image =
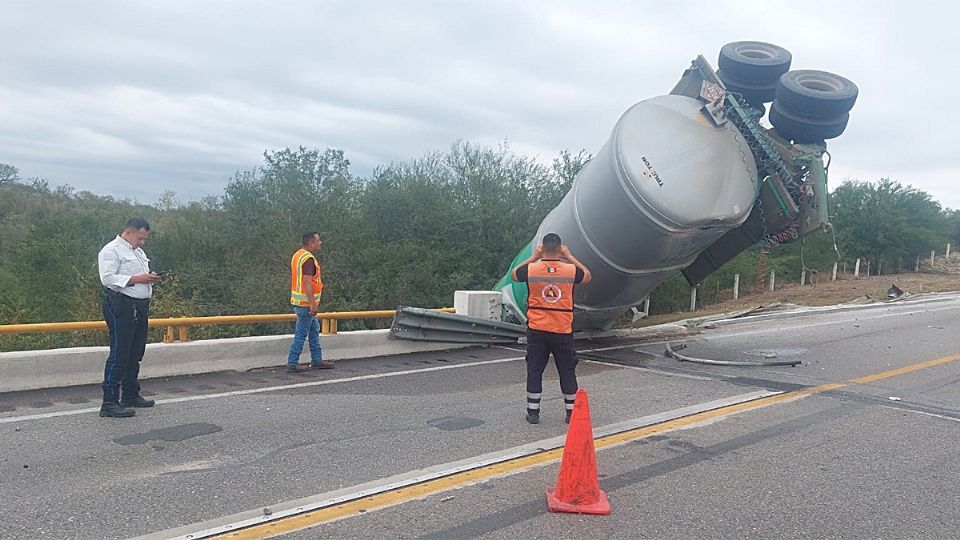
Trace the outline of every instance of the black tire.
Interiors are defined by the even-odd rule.
[[[850,111],[854,105],[858,96],[858,87],[851,81],[834,73],[812,70],[794,70],[786,73],[780,77],[776,90],[776,98],[782,105],[782,110],[788,110],[802,116],[814,118],[834,118]]]
[[[845,112],[830,119],[804,117],[784,108],[779,100],[774,100],[769,112],[769,121],[780,135],[797,143],[815,143],[836,137],[843,133],[849,119],[849,113]]]
[[[773,101],[776,93],[776,83],[770,84],[762,84],[745,81],[731,76],[722,70],[718,70],[717,74],[720,79],[728,91],[741,94],[749,104],[759,107],[768,102]]]
[[[726,72],[733,77],[746,82],[757,83],[763,86],[774,85],[781,75],[789,71],[792,58],[791,53],[782,47],[767,43],[755,41],[740,41],[726,44],[721,49],[718,61],[718,68]]]

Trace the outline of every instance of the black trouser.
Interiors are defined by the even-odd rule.
[[[116,403],[121,401],[131,401],[139,397],[140,387],[138,381],[140,363],[144,355],[148,329],[149,299],[134,299],[109,289],[105,291],[102,303],[102,311],[109,330],[110,351],[106,362],[102,387],[104,403]]]
[[[574,396],[578,388],[576,376],[576,366],[578,362],[572,333],[562,334],[527,329],[527,380],[526,384],[528,408],[538,410],[542,391],[542,376],[549,360],[549,354],[553,354],[560,381],[561,390],[569,402],[571,410]]]

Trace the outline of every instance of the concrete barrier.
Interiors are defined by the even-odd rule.
[[[141,368],[141,378],[149,378],[233,370],[238,371],[284,365],[293,335],[281,335],[205,340],[166,344],[162,343],[148,344]],[[0,353],[0,392],[4,392],[100,383],[103,377],[104,363],[109,351],[108,347],[79,347],[75,348]],[[388,339],[389,330],[363,330],[321,336],[325,360],[339,360],[461,348],[469,346],[447,343],[435,343]],[[306,347],[301,362],[309,362],[308,346]]]

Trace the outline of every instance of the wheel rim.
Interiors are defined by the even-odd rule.
[[[814,91],[826,93],[831,93],[840,91],[843,87],[841,81],[832,78],[809,74],[805,74],[796,77],[796,83],[805,88]]]
[[[735,47],[735,52],[739,55],[756,60],[769,60],[777,58],[776,51],[768,47],[763,46],[759,44],[743,44]]]

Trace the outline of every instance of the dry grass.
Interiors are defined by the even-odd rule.
[[[634,327],[642,327],[681,320],[689,318],[722,313],[733,312],[758,306],[767,306],[777,303],[784,303],[808,306],[821,306],[845,303],[866,297],[881,300],[887,299],[887,290],[894,284],[905,292],[912,294],[924,292],[941,292],[960,291],[960,275],[952,275],[921,273],[905,273],[858,279],[839,279],[834,282],[821,282],[812,287],[789,284],[772,292],[768,291],[758,295],[744,294],[738,299],[708,306],[695,312],[679,312],[648,317],[627,326]]]

